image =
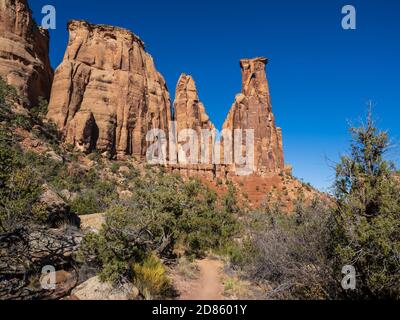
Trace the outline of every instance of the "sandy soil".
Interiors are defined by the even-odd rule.
[[[199,277],[196,279],[184,279],[178,276],[174,277],[174,281],[176,288],[180,294],[179,300],[224,300],[222,277],[221,271],[223,267],[223,263],[218,260],[210,258],[205,258],[207,259],[199,260],[196,262],[200,270]]]

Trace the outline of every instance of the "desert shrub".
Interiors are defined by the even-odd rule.
[[[303,191],[299,190],[298,196],[294,203],[294,212],[291,216],[280,213],[280,206],[264,208],[264,212],[255,212],[246,222],[246,234],[242,237],[250,240],[251,246],[241,250],[245,253],[245,260],[236,261],[250,278],[259,281],[266,281],[273,288],[267,293],[268,297],[312,299],[348,298],[375,299],[380,298],[399,299],[400,295],[400,195],[399,180],[395,166],[384,157],[389,145],[388,133],[377,130],[370,113],[365,124],[358,128],[350,128],[353,138],[349,155],[343,156],[336,168],[336,177],[334,187],[334,195],[335,205],[324,205],[317,197],[310,202],[305,200]],[[346,265],[352,265],[356,271],[356,290],[343,290],[340,284],[343,278],[342,269]]]
[[[192,179],[185,182],[179,176],[162,173],[153,173],[148,175],[143,179],[138,179],[135,187],[133,201],[129,205],[131,211],[136,212],[141,211],[147,216],[152,216],[156,211],[161,220],[157,228],[163,227],[153,234],[159,234],[165,237],[164,241],[170,241],[169,247],[173,247],[177,240],[186,245],[186,249],[190,254],[201,255],[206,250],[217,247],[231,237],[235,229],[236,224],[232,214],[218,205],[216,194],[196,179]]]
[[[32,166],[27,164],[23,161],[24,156],[18,145],[15,137],[6,125],[0,124],[0,218],[0,226],[1,232],[6,232],[23,225],[23,221],[27,222],[31,220],[42,219],[42,214],[37,206],[41,189],[41,185],[39,175]]]
[[[123,207],[115,207],[108,210],[106,214],[106,221],[99,234],[94,233],[90,233],[86,235],[82,242],[79,254],[80,261],[90,264],[98,269],[101,280],[115,282],[126,279],[132,279],[132,274],[130,264],[143,261],[150,249],[149,236],[144,230],[132,223],[132,216],[127,215]]]
[[[247,239],[243,240],[239,241],[232,241],[227,243],[217,252],[221,255],[227,257],[231,267],[234,269],[239,269],[243,267],[249,263],[249,258],[252,256],[251,251],[253,248],[252,243]]]
[[[42,97],[39,97],[38,101],[38,105],[31,108],[30,111],[30,112],[34,118],[35,117],[38,121],[40,121],[44,118],[47,113],[48,109],[48,104],[47,100]]]
[[[328,207],[322,203],[316,205],[303,208],[301,221],[295,214],[289,215],[275,212],[267,214],[263,212],[253,212],[248,223],[248,242],[242,245],[242,251],[246,254],[237,263],[241,266],[247,275],[254,280],[268,283],[272,288],[267,294],[267,298],[296,299],[327,299],[336,297],[336,283],[333,277],[332,266],[329,251],[330,238],[329,233],[330,216]]]
[[[112,205],[117,202],[118,196],[115,184],[109,181],[104,181],[98,180],[87,189],[81,190],[79,195],[71,202],[71,207],[76,213],[80,215],[84,215],[104,212]]]
[[[239,211],[238,207],[237,198],[237,192],[235,187],[232,183],[228,183],[227,186],[228,186],[228,190],[226,194],[224,195],[223,200],[224,209],[228,212],[235,213]]]
[[[101,206],[103,210],[113,203],[114,200],[118,199],[118,194],[116,188],[116,183],[112,181],[105,180],[101,180],[99,179],[91,186],[92,188],[96,193],[98,197],[98,201],[100,201],[100,206]]]
[[[111,170],[113,173],[117,173],[120,167],[120,164],[116,162],[113,162],[111,166]]]
[[[188,254],[192,254],[196,256],[203,255],[207,250],[218,248],[228,242],[237,229],[236,221],[234,217],[232,208],[235,200],[230,198],[229,203],[232,207],[227,206],[225,201],[223,206],[218,208],[216,194],[196,180],[191,180],[185,184],[183,190],[184,202],[180,204],[182,213],[178,218],[178,236],[180,240],[187,244],[186,249]]]
[[[41,191],[41,185],[35,172],[29,167],[23,168],[16,168],[11,172],[0,193],[0,225],[4,232],[12,229],[22,224],[24,220],[27,221],[36,221],[43,222],[43,213],[37,205]]]
[[[32,299],[51,298],[51,294],[39,285],[42,267],[49,264],[54,266],[58,269],[74,263],[73,254],[67,257],[67,253],[77,247],[76,229],[65,226],[62,230],[52,230],[48,208],[40,200],[43,184],[47,178],[52,178],[58,175],[59,168],[49,159],[43,156],[23,151],[19,144],[20,138],[15,130],[19,125],[31,131],[35,122],[29,115],[19,115],[15,114],[12,107],[13,103],[23,101],[16,95],[16,91],[0,80],[0,253],[0,299]]]
[[[153,255],[149,255],[142,262],[133,264],[132,267],[133,279],[133,283],[139,290],[145,298],[146,300],[161,299],[171,295],[172,291],[172,284],[166,273],[164,266],[160,259]]]
[[[196,180],[183,181],[181,177],[160,172],[149,172],[144,176],[133,180],[133,197],[129,200],[122,201],[117,205],[111,206],[106,215],[106,222],[99,235],[91,236],[84,245],[86,253],[82,251],[84,257],[98,256],[94,259],[104,280],[115,280],[121,278],[133,278],[129,266],[133,263],[141,263],[148,252],[153,252],[161,257],[170,258],[176,245],[181,243],[189,255],[200,256],[208,250],[219,247],[229,241],[236,230],[236,222],[232,214],[219,206],[215,193]]]
[[[53,160],[47,156],[30,151],[26,151],[21,157],[21,160],[25,166],[30,166],[34,168],[40,175],[42,181],[47,182],[53,185],[57,185],[57,181],[62,177],[64,171],[66,171],[66,167],[63,163]]]
[[[13,168],[14,164],[14,158],[15,158],[14,154],[12,136],[0,125],[0,186],[2,191],[9,178]]]
[[[385,159],[385,154],[389,146],[388,133],[378,131],[370,113],[365,125],[350,129],[353,138],[349,156],[343,156],[336,168],[335,195],[337,200],[337,208],[334,212],[333,244],[336,260],[336,273],[340,275],[342,266],[351,265],[355,267],[357,275],[356,290],[344,292],[347,297],[364,298],[400,298],[400,262],[399,258],[400,246],[400,191],[399,182],[395,175],[396,170],[393,164]]]
[[[2,107],[0,113],[3,117],[11,116],[10,112],[6,112],[11,110],[10,104],[18,100],[19,97],[15,88],[9,85],[0,77],[0,103]]]
[[[25,129],[26,130],[31,130],[34,124],[34,122],[28,116],[21,114],[14,114],[12,120],[12,125],[16,127]]]
[[[102,212],[102,209],[95,192],[91,190],[89,190],[77,196],[71,203],[71,209],[79,215],[84,215],[98,213]]]
[[[101,158],[102,160],[101,153],[99,150],[94,150],[93,152],[88,155],[88,159],[93,161],[100,162]],[[71,147],[72,149],[74,148],[72,147]]]

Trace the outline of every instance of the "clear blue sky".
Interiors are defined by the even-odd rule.
[[[371,99],[377,104],[374,109],[380,128],[389,129],[394,140],[398,141],[400,131],[400,1],[390,0],[352,0],[346,1],[328,0],[322,1],[302,0],[249,0],[245,1],[227,0],[157,0],[147,1],[125,0],[102,1],[98,0],[30,0],[37,22],[41,21],[41,6],[52,3],[57,9],[57,29],[51,32],[51,61],[55,68],[62,60],[68,39],[66,24],[69,19],[84,19],[94,23],[117,25],[132,30],[145,41],[147,49],[154,58],[158,69],[165,76],[172,98],[176,82],[182,71],[194,76],[200,95],[212,120],[220,128],[237,94],[241,91],[240,59],[266,55],[270,60],[267,70],[271,90],[273,109],[278,125],[283,128],[283,133],[286,162],[293,165],[295,175],[325,191],[331,184],[334,174],[330,166],[348,147],[348,120],[356,120],[366,112],[366,102]],[[341,7],[346,4],[353,4],[357,10],[357,31],[341,29]],[[398,150],[393,150],[390,155],[398,164],[400,159]]]

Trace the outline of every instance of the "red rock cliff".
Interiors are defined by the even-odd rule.
[[[38,97],[49,98],[53,72],[50,65],[48,53],[49,49],[49,36],[47,31],[37,27],[32,17],[31,11],[26,0],[0,0],[0,75],[9,84],[17,88],[18,93],[27,100],[26,106],[35,106],[38,101]]]
[[[168,133],[168,126],[171,119],[170,98],[164,79],[156,69],[152,57],[145,51],[144,44],[139,38],[131,32],[121,28],[103,25],[93,25],[83,21],[71,21],[68,25],[70,37],[67,49],[63,61],[56,71],[54,79],[49,107],[48,118],[54,121],[63,132],[67,143],[74,145],[86,153],[95,149],[105,152],[122,156],[131,155],[141,161],[145,158],[148,145],[146,141],[146,133],[153,128],[161,129]]]

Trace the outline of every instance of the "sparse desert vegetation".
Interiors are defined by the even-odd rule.
[[[124,28],[72,19],[67,24],[69,38],[65,54],[56,70],[52,68],[49,55],[50,33],[37,24],[26,0],[0,0],[0,300],[238,300],[359,300],[400,300],[400,172],[386,152],[391,148],[389,133],[378,129],[370,110],[364,122],[350,128],[350,148],[340,157],[334,167],[330,193],[323,192],[293,174],[308,175],[285,162],[299,157],[314,176],[321,174],[307,153],[319,153],[314,144],[336,144],[337,124],[330,132],[320,114],[306,114],[307,103],[335,106],[322,114],[333,122],[344,117],[334,103],[336,96],[348,98],[342,87],[331,86],[331,79],[345,81],[353,72],[334,74],[332,66],[322,69],[322,56],[314,37],[304,37],[300,28],[283,28],[285,41],[271,41],[285,49],[284,57],[297,67],[308,68],[296,70],[301,79],[289,73],[282,78],[289,88],[279,88],[286,100],[280,101],[281,106],[293,104],[295,124],[307,128],[308,148],[302,146],[299,132],[291,132],[296,150],[284,155],[284,131],[278,126],[280,119],[274,115],[267,73],[268,57],[259,57],[240,59],[241,87],[224,119],[215,119],[221,129],[220,133],[207,113],[192,75],[180,73],[173,101],[166,81],[139,36]],[[200,60],[209,56],[206,50],[223,45],[223,52],[230,52],[228,41],[240,39],[244,45],[234,47],[251,52],[249,40],[263,39],[258,32],[266,29],[278,32],[281,28],[262,28],[258,26],[264,19],[257,18],[263,4],[262,0],[256,6],[249,4],[251,15],[240,15],[240,32],[218,41],[211,37],[211,46],[189,51],[203,56],[185,62],[212,68],[210,72],[226,93],[235,87],[234,81],[227,81],[222,59],[231,60],[212,50],[212,63]],[[191,24],[182,25],[183,14],[179,19],[164,19],[178,25],[182,37],[163,37],[161,43],[182,53],[195,41],[203,45],[196,31],[184,37]],[[295,59],[287,59],[287,49],[281,43],[292,44],[289,37],[293,30],[297,41],[312,39],[313,53],[306,58],[318,62],[316,70],[294,51]],[[359,79],[367,69],[377,85],[389,67],[380,60],[378,78],[371,71],[374,66],[364,48],[362,55]],[[178,76],[180,67],[171,51],[163,68]],[[331,61],[342,61],[338,55],[347,50],[329,50]],[[319,93],[305,103],[303,93],[310,88]],[[203,4],[186,16],[195,21],[200,15]],[[222,10],[234,17],[236,12],[224,4]],[[185,39],[183,50],[173,43],[179,38]],[[385,90],[375,93],[383,97],[392,86],[385,84]],[[329,81],[316,77],[328,70]],[[389,33],[391,55],[396,48],[392,44],[394,36]],[[177,5],[171,2],[161,8],[166,11]],[[247,25],[254,29],[248,39],[245,32]],[[145,13],[140,8],[135,11],[134,19]],[[304,74],[317,80],[308,84]],[[336,39],[323,35],[318,41]],[[362,36],[371,43],[377,37]],[[389,65],[394,75],[398,76],[395,66]],[[347,114],[350,103],[341,107]],[[364,30],[353,34],[352,42]],[[335,28],[320,27],[327,32]],[[203,23],[201,30],[210,27]]]

